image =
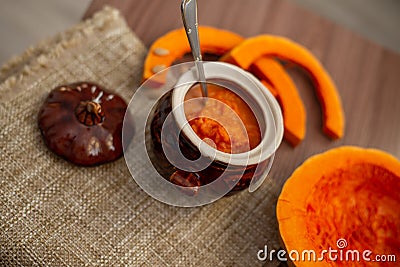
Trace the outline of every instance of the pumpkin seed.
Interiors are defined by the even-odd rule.
[[[166,56],[170,54],[170,51],[164,48],[155,48],[154,51],[153,51],[155,55],[160,56]]]

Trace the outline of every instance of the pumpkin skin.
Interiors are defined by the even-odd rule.
[[[304,47],[286,38],[277,36],[267,35],[261,35],[247,39],[223,56],[222,60],[233,63],[245,69],[247,69],[260,58],[267,56],[275,56],[292,62],[299,65],[307,71],[311,76],[315,84],[316,92],[322,107],[323,115],[323,132],[332,139],[342,138],[344,134],[345,120],[340,98],[335,85],[329,74],[325,70],[321,63]],[[253,69],[263,74],[264,70],[260,66],[254,65]],[[268,76],[267,71],[264,75]]]
[[[305,137],[306,131],[306,111],[302,100],[293,81],[279,62],[273,58],[267,57],[263,57],[255,61],[250,67],[250,72],[260,79],[269,81],[276,91],[278,101],[282,109],[284,121],[284,138],[294,147],[298,145]]]
[[[124,100],[116,94],[112,94],[106,91],[96,84],[85,82],[77,83],[59,86],[52,90],[41,107],[38,118],[38,124],[45,142],[49,149],[58,155],[75,164],[79,165],[88,166],[97,165],[115,160],[122,156],[123,151],[122,146],[122,128],[127,106]]]
[[[292,79],[287,73],[282,65],[273,58],[265,56],[256,60],[247,70],[257,77],[275,97],[278,101],[282,110],[284,121],[284,137],[294,148],[305,138],[306,128],[306,114],[303,102]],[[235,64],[237,63],[229,57],[225,56],[220,60],[228,63]]]
[[[312,157],[305,161],[292,175],[285,184],[279,197],[277,207],[277,216],[280,234],[287,251],[295,250],[299,251],[314,249],[318,255],[325,248],[339,249],[336,243],[339,238],[343,238],[348,242],[347,250],[360,250],[360,255],[365,250],[371,250],[373,255],[382,254],[395,254],[397,260],[400,256],[400,242],[398,238],[400,234],[400,214],[398,210],[400,202],[400,161],[389,154],[379,150],[354,147],[340,147]],[[297,261],[292,263],[298,266],[383,266],[378,262],[346,262],[334,261],[311,262]]]
[[[272,57],[264,56],[255,61],[247,70],[257,77],[275,97],[278,101],[283,113],[285,131],[284,132],[284,137],[294,148],[305,138],[306,128],[306,113],[304,105],[297,90],[296,86],[291,78],[287,73],[282,65]],[[219,60],[233,64],[237,64],[230,56],[224,56]]]
[[[189,43],[186,36],[185,30],[182,28],[180,29],[174,30],[167,33],[156,40],[151,46],[145,61],[144,67],[143,80],[146,80],[156,73],[172,65],[174,61],[175,61],[191,51]],[[226,53],[243,41],[243,38],[239,35],[229,31],[206,26],[198,26],[199,34],[199,38],[201,50],[203,53],[207,53],[215,55],[222,55]]]

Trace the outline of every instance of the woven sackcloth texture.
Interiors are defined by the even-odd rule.
[[[56,156],[48,150],[43,141],[37,125],[37,114],[42,103],[51,89],[60,84],[84,80],[96,82],[111,90],[120,94],[128,101],[140,83],[146,49],[142,43],[129,29],[117,10],[107,7],[92,18],[55,37],[45,41],[6,64],[0,71],[0,225],[0,266],[253,266],[268,265],[277,266],[276,262],[260,262],[257,258],[257,252],[266,245],[271,249],[279,248],[276,220],[274,215],[276,198],[267,181],[256,193],[242,192],[201,208],[180,208],[168,206],[153,199],[141,190],[132,178],[123,158],[111,163],[96,167],[78,167]]]

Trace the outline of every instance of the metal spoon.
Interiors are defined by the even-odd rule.
[[[197,6],[197,0],[182,0],[181,9],[181,13],[183,22],[186,32],[194,59],[198,74],[198,79],[200,80],[202,91],[202,96],[207,98],[208,93],[203,65],[201,51],[199,41],[198,29]]]

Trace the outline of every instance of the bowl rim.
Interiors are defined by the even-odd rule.
[[[194,131],[188,122],[185,115],[183,102],[187,92],[194,84],[199,82],[197,78],[197,72],[194,67],[183,74],[179,79],[172,93],[172,111],[178,126],[193,145],[195,145],[202,155],[203,155],[223,163],[241,166],[246,166],[260,163],[268,159],[274,154],[282,140],[283,136],[283,120],[281,111],[278,103],[269,90],[250,73],[228,63],[218,62],[204,62],[203,64],[205,75],[207,80],[213,80],[217,79],[232,82],[245,90],[253,98],[261,112],[261,116],[264,121],[265,128],[262,132],[262,138],[259,144],[254,148],[245,152],[232,154],[220,151],[207,144],[200,139]]]

